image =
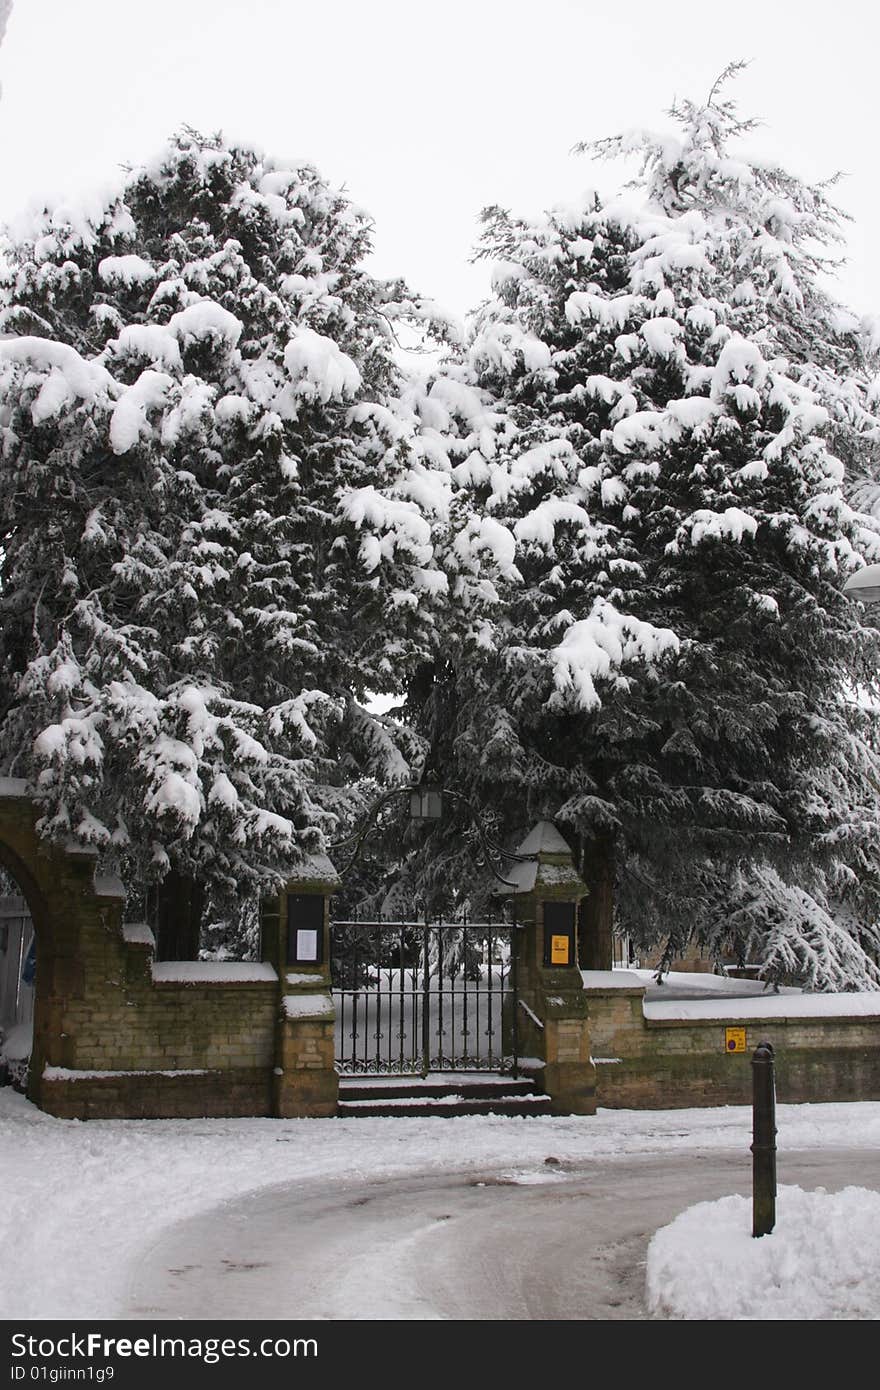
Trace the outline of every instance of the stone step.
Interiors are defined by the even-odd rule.
[[[353,1101],[405,1098],[442,1099],[454,1095],[470,1099],[492,1098],[503,1094],[509,1097],[523,1097],[535,1094],[536,1088],[533,1081],[526,1077],[514,1079],[500,1074],[479,1075],[471,1073],[456,1076],[440,1074],[427,1077],[398,1075],[376,1076],[341,1076],[339,1086],[340,1100]]]
[[[481,1115],[526,1116],[550,1112],[550,1098],[545,1095],[503,1095],[470,1099],[454,1094],[438,1098],[412,1097],[399,1097],[392,1099],[354,1100],[339,1100],[338,1117],[455,1117],[469,1115]]]
[[[549,1113],[550,1101],[528,1077],[516,1078],[501,1074],[439,1073],[428,1077],[391,1075],[379,1076],[344,1076],[340,1078],[338,1115],[343,1116],[389,1117],[394,1116],[453,1116],[478,1114],[523,1115]]]

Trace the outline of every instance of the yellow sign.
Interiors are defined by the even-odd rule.
[[[570,939],[568,935],[551,935],[551,964],[555,964],[566,965],[570,964],[569,954],[570,950]]]
[[[741,1053],[746,1051],[746,1028],[741,1028],[729,1027],[725,1029],[725,1050],[730,1053]]]

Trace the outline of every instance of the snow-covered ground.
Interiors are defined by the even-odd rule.
[[[290,1181],[374,1180],[415,1173],[508,1168],[541,1171],[548,1153],[565,1163],[638,1154],[681,1153],[715,1149],[749,1151],[752,1113],[748,1107],[666,1111],[601,1111],[594,1117],[303,1120],[63,1121],[46,1116],[8,1088],[0,1091],[0,1161],[5,1197],[0,1214],[0,1319],[118,1318],[128,1270],[174,1224],[243,1194]],[[752,1240],[750,1203],[736,1196],[692,1209],[654,1237],[649,1251],[647,1298],[659,1316],[678,1318],[878,1318],[880,1310],[880,1195],[864,1190],[807,1194],[781,1187],[776,1232],[759,1240]],[[880,1148],[880,1103],[778,1106],[780,1169],[784,1171],[784,1149]]]

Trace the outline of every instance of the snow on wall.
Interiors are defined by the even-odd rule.
[[[96,875],[94,879],[94,889],[96,896],[116,898],[124,900],[127,896],[124,884],[116,875],[106,875]]]
[[[0,1042],[0,1056],[10,1061],[24,1061],[29,1058],[33,1047],[33,1020],[24,1021],[10,1028]]]
[[[212,1074],[210,1069],[183,1069],[155,1070],[145,1069],[109,1070],[71,1069],[47,1064],[42,1071],[44,1079],[52,1081],[73,1081],[140,1076],[164,1076],[169,1077],[207,1075]]]
[[[741,998],[660,1001],[644,1001],[645,1018],[657,1020],[702,1020],[739,1018],[794,1019],[822,1017],[827,1018],[880,1017],[880,991],[868,993],[778,995],[772,994]]]
[[[20,798],[27,797],[30,793],[29,783],[24,779],[8,777],[0,777],[0,797],[13,798]]]
[[[250,962],[184,961],[166,961],[152,964],[152,977],[154,982],[163,983],[215,984],[273,982],[279,978],[271,964]]]
[[[150,927],[145,923],[128,923],[123,925],[122,934],[125,941],[131,944],[140,944],[155,948],[156,943],[154,935]]]
[[[778,993],[759,982],[709,975],[672,972],[666,976],[664,985],[657,987],[653,971],[615,970],[611,971],[580,971],[587,991],[608,991],[644,989],[655,994],[665,988],[678,991],[689,989],[695,998],[645,998],[643,1002],[644,1017],[659,1020],[706,1020],[734,1018],[783,1018],[790,1019],[824,1017],[837,1018],[880,1017],[880,992],[846,993],[805,993],[797,989],[783,988]]]
[[[327,1017],[335,1015],[335,1007],[329,993],[290,994],[285,996],[283,1002],[284,1012],[287,1018],[306,1018]]]

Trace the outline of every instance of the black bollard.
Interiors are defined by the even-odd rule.
[[[775,1062],[773,1046],[768,1042],[761,1042],[752,1056],[753,1090],[753,1141],[751,1147],[753,1158],[753,1237],[760,1237],[773,1231],[776,1213],[776,1136],[775,1113]]]

